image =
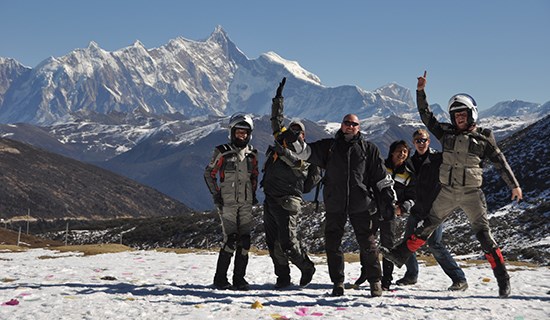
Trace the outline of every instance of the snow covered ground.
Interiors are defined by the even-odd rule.
[[[379,298],[371,298],[367,287],[346,290],[344,297],[330,297],[331,286],[324,257],[313,257],[318,267],[312,283],[306,288],[295,287],[282,291],[273,290],[274,277],[271,261],[268,256],[251,255],[247,277],[252,289],[246,292],[220,291],[211,288],[217,253],[196,253],[180,254],[151,251],[140,251],[84,256],[78,253],[63,253],[40,249],[33,249],[22,253],[0,252],[0,319],[237,319],[494,319],[526,320],[550,318],[550,268],[508,267],[511,271],[512,295],[506,299],[499,299],[497,286],[488,264],[476,265],[462,261],[471,288],[464,292],[450,292],[446,289],[451,283],[438,266],[421,267],[420,281],[416,286],[399,287]],[[347,280],[351,282],[360,274],[360,263],[348,263],[346,267]],[[300,273],[293,266],[292,277],[295,282],[299,281]],[[403,273],[404,269],[398,269],[394,275],[397,280]]]

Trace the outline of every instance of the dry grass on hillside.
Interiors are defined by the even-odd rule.
[[[41,248],[55,246],[59,246],[63,245],[63,243],[56,241],[41,238],[26,234],[22,231],[20,238],[20,245],[21,246],[17,247],[17,242],[19,234],[15,231],[7,229],[0,228],[0,248],[6,248],[12,246],[16,248]]]
[[[123,245],[117,244],[95,244],[91,245],[74,245],[68,246],[50,247],[50,249],[59,251],[64,252],[81,252],[85,255],[91,255],[107,253],[115,253],[119,252],[132,251],[133,249],[129,247]]]

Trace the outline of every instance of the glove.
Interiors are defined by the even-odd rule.
[[[223,200],[222,196],[220,192],[213,194],[213,201],[216,207],[217,207],[220,211],[223,206]]]
[[[281,98],[283,97],[282,94],[284,87],[284,86],[286,82],[286,77],[284,77],[280,83],[277,89],[275,98]]]
[[[256,196],[256,194],[253,194],[252,205],[257,205],[259,202]]]
[[[281,143],[284,141],[289,145],[298,140],[299,134],[300,136],[300,131],[296,132],[289,128],[289,129],[286,130],[279,135],[278,138],[281,139],[280,142]]]
[[[303,162],[297,155],[281,145],[277,140],[275,140],[274,147],[275,152],[281,157],[287,158],[284,161],[292,167],[295,166],[302,166]]]

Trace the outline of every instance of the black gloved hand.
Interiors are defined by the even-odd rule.
[[[284,77],[280,83],[277,89],[275,98],[281,98],[283,97],[282,94],[284,87],[284,86],[286,82],[286,77]]]
[[[218,192],[218,193],[213,194],[213,201],[216,207],[221,210],[221,209],[223,206],[223,199],[221,193],[222,192]]]
[[[292,129],[288,128],[288,129],[281,133],[278,137],[281,139],[280,142],[281,144],[284,140],[285,141],[287,145],[291,144],[297,140],[301,132],[299,131],[293,131]]]

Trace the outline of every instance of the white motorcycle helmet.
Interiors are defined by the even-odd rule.
[[[452,96],[449,101],[448,105],[448,109],[450,116],[452,124],[456,127],[455,117],[455,113],[466,110],[468,113],[468,125],[470,126],[476,123],[478,119],[478,113],[477,104],[473,97],[467,94],[463,93],[459,93]]]
[[[254,128],[252,117],[248,114],[238,113],[233,115],[230,119],[228,128],[230,141],[238,147],[242,147],[246,146],[249,142],[252,136],[252,132]],[[247,130],[248,134],[246,140],[242,140],[236,139],[235,134],[235,129],[243,129]]]

